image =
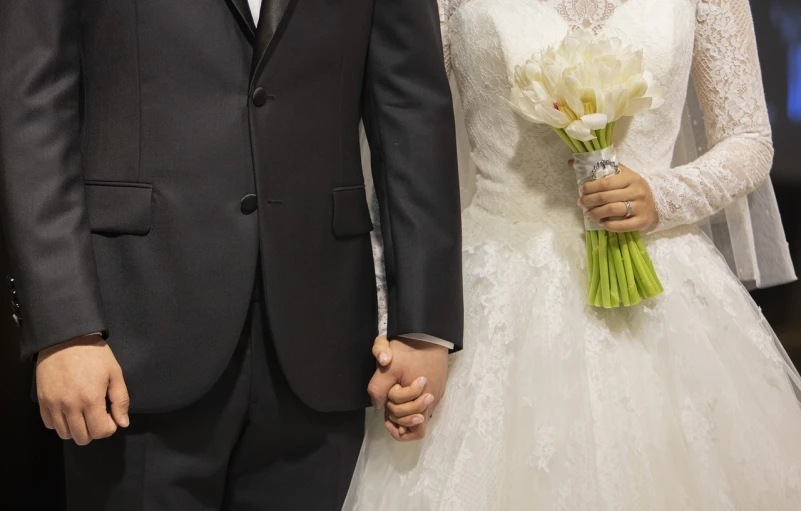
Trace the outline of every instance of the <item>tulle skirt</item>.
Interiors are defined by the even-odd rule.
[[[535,222],[514,223],[471,206],[464,215],[465,350],[452,357],[446,396],[435,412],[427,439],[417,444],[396,444],[384,429],[382,413],[369,414],[367,436],[345,509],[366,511],[435,510],[568,510],[572,511],[801,510],[801,407],[794,391],[800,380],[764,317],[709,240],[694,226],[645,237],[666,293],[634,308],[601,310],[586,306],[587,271],[583,232],[577,220],[554,226]]]

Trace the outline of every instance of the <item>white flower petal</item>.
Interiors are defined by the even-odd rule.
[[[580,120],[576,120],[568,125],[565,129],[566,133],[572,138],[585,142],[590,141],[596,138],[592,133],[590,129],[584,122]]]
[[[633,116],[646,111],[650,109],[653,102],[652,98],[648,97],[642,97],[638,98],[634,98],[630,100],[626,109],[623,114],[624,117]]]
[[[582,116],[581,120],[589,129],[594,130],[598,130],[602,129],[606,127],[608,123],[608,118],[606,114],[602,113],[596,113]]]
[[[566,114],[553,107],[552,105],[547,105],[544,103],[538,103],[535,107],[536,114],[547,124],[555,128],[560,129],[566,128],[570,123],[570,121]]]

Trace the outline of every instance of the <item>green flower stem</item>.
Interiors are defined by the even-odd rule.
[[[652,261],[649,255],[645,244],[639,232],[633,232],[631,234],[635,241],[646,264],[650,271],[651,280],[653,281],[659,294],[665,291],[657,275]]]
[[[607,132],[606,136],[608,144],[611,146],[614,142],[614,135],[616,122],[612,122],[607,125]]]
[[[628,284],[623,259],[622,252],[618,238],[616,234],[609,234],[609,240],[615,269],[615,273],[617,277],[619,292],[622,303],[625,307],[632,305],[628,290]]]
[[[597,151],[601,150],[601,146],[600,145],[599,140],[596,135],[596,138],[592,139],[590,142],[592,145],[594,150]]]
[[[598,235],[598,231],[589,231],[591,250],[590,260],[592,263],[592,274],[590,282],[590,287],[588,296],[590,304],[595,305],[600,283],[600,270],[598,252],[599,246]]]
[[[595,131],[596,135],[598,138],[600,142],[600,149],[604,149],[609,147],[609,145],[606,134],[607,134],[607,130],[608,124],[605,128],[598,130]]]
[[[611,243],[612,236],[607,236],[609,240],[607,255],[607,258],[609,267],[610,289],[611,306],[614,308],[620,307],[620,302],[621,302],[618,285],[618,281],[616,271],[616,267],[614,263],[614,259],[613,249]]]
[[[609,268],[607,255],[608,237],[606,231],[598,231],[599,241],[599,255],[600,277],[601,298],[602,306],[605,308],[611,308],[611,301],[609,275]]]
[[[621,249],[622,261],[623,262],[626,279],[627,290],[629,294],[629,298],[632,305],[639,303],[640,297],[637,286],[634,273],[633,266],[628,246],[626,242],[625,235],[622,233],[617,233],[618,241]]]
[[[573,141],[566,133],[564,129],[560,129],[554,128],[554,130],[559,137],[566,143],[573,153],[580,153],[585,151],[579,149]]]
[[[588,141],[587,142],[583,142],[579,141],[579,143],[581,143],[585,146],[586,150],[586,152],[592,152],[596,149],[593,148],[592,142]]]
[[[630,233],[625,233],[628,247],[635,270],[635,277],[638,277],[642,287],[643,293],[646,297],[650,298],[658,295],[657,289],[649,277],[650,270],[645,263],[640,253],[639,248]]]

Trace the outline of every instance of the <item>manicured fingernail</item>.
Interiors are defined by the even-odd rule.
[[[425,397],[424,402],[426,405],[430,405],[434,400],[434,396],[429,394]]]
[[[128,415],[124,415],[121,420],[122,423],[120,425],[124,428],[128,427],[130,423],[130,420]]]
[[[589,219],[590,217],[591,216],[589,211],[585,211],[584,216],[585,218]]]
[[[381,353],[379,356],[379,361],[382,365],[386,363],[389,357],[388,356],[386,353]]]
[[[415,416],[412,421],[414,425],[419,425],[423,423],[423,418],[419,416]]]
[[[415,383],[416,387],[421,388],[425,387],[427,380],[425,377],[420,377]]]

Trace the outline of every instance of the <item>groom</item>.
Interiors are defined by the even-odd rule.
[[[393,377],[402,382],[420,376],[442,380],[447,348],[460,345],[462,332],[459,205],[451,100],[443,65],[436,3],[431,0],[184,0],[4,0],[0,5],[0,214],[11,248],[10,300],[26,357],[37,357],[37,393],[44,422],[65,440],[69,507],[76,510],[336,510],[342,503],[361,443],[367,384],[376,367],[370,350],[376,331],[375,280],[369,233],[372,229],[360,167],[359,122],[364,120],[372,150],[374,179],[380,203],[389,294],[389,334],[394,340]]]

